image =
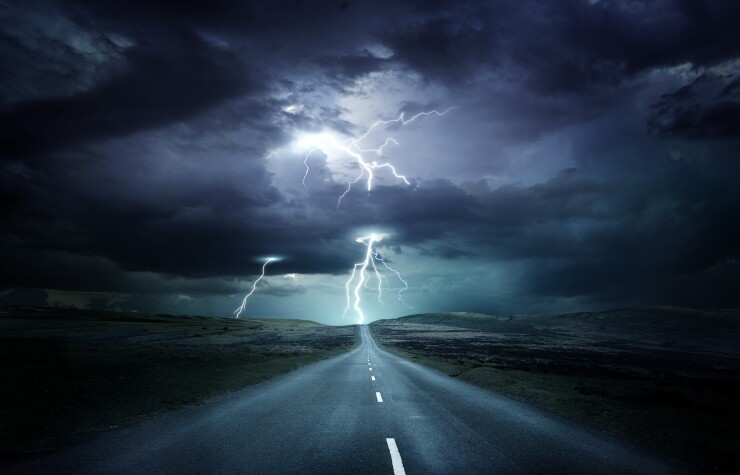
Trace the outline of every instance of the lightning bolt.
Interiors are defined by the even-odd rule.
[[[376,129],[381,126],[393,124],[407,125],[422,117],[433,115],[441,117],[456,108],[451,107],[441,112],[434,110],[421,112],[407,119],[402,112],[397,118],[388,120],[379,120],[375,122],[362,134],[356,137],[350,138],[342,142],[336,140],[331,136],[326,137],[333,147],[342,151],[354,159],[359,166],[360,171],[357,177],[347,183],[347,189],[338,197],[337,208],[341,205],[341,201],[362,178],[366,176],[367,192],[372,191],[374,171],[383,168],[389,169],[394,176],[406,184],[410,185],[408,178],[398,172],[394,165],[388,162],[380,162],[376,160],[366,160],[363,154],[374,154],[378,156],[382,156],[385,148],[391,144],[398,145],[397,141],[389,136],[380,145],[374,148],[365,148],[360,144]],[[303,184],[308,193],[305,181],[310,171],[308,159],[313,152],[322,148],[314,144],[312,149],[305,156],[304,163],[306,170],[303,179]]]
[[[352,189],[352,187],[365,177],[368,192],[372,191],[374,172],[380,169],[388,169],[398,179],[407,185],[411,184],[406,176],[401,174],[391,162],[366,159],[365,154],[373,154],[381,158],[387,146],[400,144],[393,138],[388,136],[376,147],[368,147],[363,144],[377,128],[394,124],[405,126],[423,117],[432,116],[442,117],[457,107],[452,106],[443,111],[433,110],[421,112],[407,119],[403,111],[397,118],[386,120],[379,120],[370,125],[362,134],[340,142],[327,133],[310,136],[297,137],[294,146],[310,148],[303,160],[305,171],[301,182],[306,192],[307,211],[310,216],[309,191],[306,181],[310,172],[309,159],[314,152],[321,151],[326,154],[324,144],[343,152],[354,159],[359,167],[359,174],[347,183],[347,188],[337,199],[337,209],[341,204],[342,200]],[[373,248],[374,244],[386,238],[387,234],[373,234],[369,236],[357,237],[356,242],[366,245],[366,251],[364,260],[354,265],[350,276],[345,285],[347,304],[343,314],[345,316],[351,306],[358,315],[360,324],[365,318],[361,308],[361,290],[369,284],[368,269],[370,265],[377,280],[378,300],[382,304],[383,281],[388,279],[382,275],[377,263],[381,263],[385,269],[394,274],[404,286],[396,291],[398,300],[410,309],[414,309],[403,300],[403,292],[408,291],[408,285],[399,272],[388,265],[380,254]],[[262,274],[254,283],[251,291],[245,297],[240,307],[234,312],[238,318],[245,307],[248,299],[254,293],[257,284],[264,276],[266,267],[273,259],[268,259],[262,267]],[[284,112],[293,114],[300,112],[298,107],[289,106]],[[277,155],[271,151],[266,157],[267,161]],[[285,277],[295,279],[295,275],[287,274]]]
[[[233,313],[236,314],[237,320],[246,307],[247,302],[249,297],[255,292],[258,282],[264,278],[267,265],[271,262],[277,260],[277,258],[269,257],[271,258],[267,258],[262,266],[262,271],[260,277],[255,280],[252,287],[251,291],[245,296],[241,304]]]
[[[306,192],[306,209],[309,216],[311,215],[310,200],[309,201],[310,196],[308,187],[306,184],[306,180],[308,176],[310,169],[308,161],[312,153],[321,149],[317,148],[312,148],[306,155],[303,162],[305,167],[305,172],[302,181],[303,186]]]
[[[397,293],[398,300],[405,305],[408,309],[412,310],[414,309],[403,300],[402,293],[408,290],[408,283],[404,280],[399,272],[389,266],[378,252],[374,252],[373,256],[375,260],[379,261],[383,264],[385,268],[394,273],[401,282],[403,283],[404,287],[399,289]]]
[[[356,238],[356,242],[366,245],[365,257],[363,261],[354,264],[352,271],[345,285],[347,304],[344,311],[343,316],[348,312],[351,307],[354,309],[358,316],[358,323],[363,323],[365,318],[364,314],[361,308],[361,299],[360,292],[363,287],[366,287],[369,281],[368,276],[368,267],[372,266],[373,272],[377,280],[378,300],[383,304],[382,295],[383,288],[382,284],[384,277],[380,272],[376,262],[382,263],[386,269],[394,273],[397,277],[405,286],[398,291],[398,300],[411,309],[411,307],[402,299],[402,293],[408,289],[408,284],[401,276],[399,272],[387,265],[387,264],[373,246],[390,235],[386,234],[378,234],[374,233],[368,236],[363,236]]]

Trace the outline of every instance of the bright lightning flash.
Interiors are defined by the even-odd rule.
[[[391,144],[398,145],[397,141],[389,136],[380,145],[374,148],[365,148],[361,145],[375,129],[383,125],[398,124],[404,126],[413,122],[422,117],[433,115],[440,117],[445,115],[456,107],[451,107],[441,112],[434,110],[419,113],[407,119],[402,112],[397,118],[389,120],[379,120],[374,123],[361,135],[340,142],[327,133],[315,135],[305,135],[296,140],[295,146],[302,148],[311,148],[304,158],[305,172],[302,183],[308,194],[306,179],[310,171],[308,161],[311,154],[318,150],[323,151],[330,147],[340,150],[355,159],[360,168],[360,173],[355,179],[348,182],[347,189],[338,197],[337,207],[339,207],[343,198],[349,193],[353,185],[357,183],[366,175],[367,191],[371,191],[374,177],[374,170],[385,168],[389,169],[394,176],[407,185],[411,185],[406,176],[399,174],[395,167],[389,162],[379,162],[375,160],[366,160],[362,154],[372,153],[378,156],[382,156],[384,148]]]
[[[373,233],[373,234],[356,238],[356,242],[366,245],[365,260],[355,264],[348,280],[345,285],[347,301],[347,305],[342,316],[346,315],[347,311],[352,307],[358,315],[358,323],[362,324],[365,318],[361,306],[361,300],[360,291],[368,283],[368,266],[372,266],[374,274],[377,280],[378,299],[382,304],[382,282],[384,277],[379,271],[376,262],[382,263],[386,269],[394,273],[399,280],[403,283],[404,287],[398,290],[398,300],[411,309],[402,298],[402,293],[408,289],[408,284],[401,276],[399,272],[389,266],[374,248],[374,244],[379,242],[390,235],[382,233]],[[351,290],[354,281],[354,288]]]
[[[274,261],[279,259],[275,257],[267,257],[262,267],[262,271],[260,277],[255,280],[252,287],[251,291],[245,296],[241,304],[233,313],[236,314],[236,318],[238,319],[241,313],[245,310],[247,302],[250,296],[255,292],[258,282],[264,278],[267,265]]]

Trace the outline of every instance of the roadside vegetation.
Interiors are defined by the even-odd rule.
[[[531,404],[578,422],[688,461],[704,472],[738,473],[740,466],[740,311],[702,311],[678,308],[640,308],[564,315],[494,316],[464,313],[416,315],[392,320],[380,320],[369,325],[377,342],[390,351],[435,368],[449,375]]]
[[[0,386],[0,459],[11,460],[52,449],[99,431],[114,429],[160,413],[207,400],[348,350],[359,342],[356,326],[335,327],[299,320],[242,318],[238,319],[38,308],[6,308],[0,308],[0,366],[3,380]]]

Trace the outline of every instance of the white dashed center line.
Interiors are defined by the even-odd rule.
[[[373,376],[371,376],[371,380],[374,381],[375,381],[375,377]]]
[[[376,392],[376,394],[377,402],[382,403],[383,401],[382,397],[380,392]]]
[[[385,438],[390,452],[394,474],[395,475],[405,475],[405,472],[400,454],[394,438]]]
[[[370,371],[372,371],[372,368],[369,368]]]

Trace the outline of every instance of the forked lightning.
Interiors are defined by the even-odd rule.
[[[343,316],[348,312],[351,306],[358,315],[358,323],[363,323],[365,318],[364,314],[361,308],[361,291],[368,281],[368,266],[372,266],[376,278],[378,283],[378,299],[382,304],[382,280],[384,277],[379,271],[375,261],[382,263],[386,269],[394,273],[399,280],[403,283],[404,287],[398,290],[398,300],[411,309],[402,298],[402,293],[408,289],[408,283],[402,278],[400,273],[389,266],[374,248],[374,244],[383,240],[390,235],[383,233],[374,233],[368,236],[363,236],[356,238],[356,242],[366,245],[365,260],[355,264],[348,280],[345,285],[347,301],[347,305],[344,311]],[[354,286],[352,290],[350,289],[354,281]]]
[[[338,141],[328,134],[321,134],[317,137],[310,138],[300,142],[313,148],[305,155],[304,162],[306,170],[302,182],[308,193],[305,181],[310,171],[308,160],[311,154],[318,150],[322,150],[322,142],[326,143],[350,156],[355,159],[360,168],[359,176],[347,183],[347,189],[338,197],[337,207],[339,207],[343,198],[349,193],[353,185],[357,183],[366,175],[367,190],[371,192],[374,176],[374,170],[385,168],[389,169],[394,176],[410,186],[410,182],[405,175],[399,174],[394,165],[387,162],[379,162],[375,160],[366,160],[362,155],[369,153],[382,156],[385,148],[390,144],[398,145],[397,141],[390,137],[385,138],[382,144],[374,148],[364,148],[361,143],[376,129],[380,126],[394,124],[407,125],[422,117],[433,115],[442,117],[456,107],[451,107],[441,112],[436,110],[421,112],[408,119],[405,118],[405,114],[401,113],[397,118],[388,120],[379,120],[372,124],[362,135],[342,141]]]
[[[279,259],[272,257],[267,258],[262,266],[262,271],[260,277],[254,281],[253,286],[251,290],[244,298],[241,304],[233,313],[236,314],[236,318],[239,318],[240,314],[245,310],[247,302],[250,296],[255,292],[258,282],[264,278],[267,265],[271,262],[278,260]]]

